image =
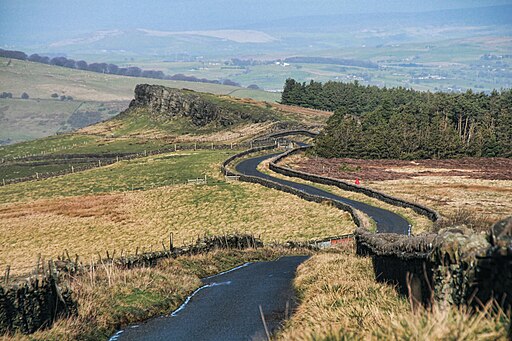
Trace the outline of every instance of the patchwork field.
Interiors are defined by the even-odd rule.
[[[220,163],[235,151],[199,151],[191,153],[179,152],[120,162],[113,165],[45,180],[28,182],[0,187],[0,269],[10,264],[14,275],[31,272],[39,255],[46,259],[55,258],[66,250],[72,255],[78,254],[86,262],[106,252],[133,253],[137,250],[160,249],[173,232],[176,246],[189,242],[202,235],[244,232],[260,235],[265,242],[283,242],[287,240],[305,240],[353,232],[355,227],[349,215],[334,208],[304,201],[292,195],[272,190],[253,184],[224,182],[218,170]],[[209,180],[208,185],[185,185],[186,179],[203,178],[205,174]]]
[[[362,185],[381,191],[388,194],[422,204],[437,210],[443,215],[449,217],[455,217],[470,216],[484,226],[474,228],[487,229],[491,223],[510,215],[512,211],[512,160],[501,158],[490,158],[486,159],[470,158],[455,160],[418,160],[412,161],[380,160],[327,159],[312,157],[295,156],[286,160],[287,164],[299,170],[354,182],[356,178],[360,179]]]

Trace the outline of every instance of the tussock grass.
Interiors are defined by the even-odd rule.
[[[482,311],[474,313],[465,308],[458,308],[437,304],[430,309],[418,308],[413,312],[408,301],[397,293],[392,286],[376,282],[370,258],[362,258],[355,255],[352,249],[346,248],[337,251],[315,255],[300,266],[294,284],[298,291],[301,303],[292,317],[285,325],[283,331],[276,336],[276,340],[379,340],[383,339],[406,340],[505,340],[510,318],[501,312],[493,313],[493,306],[485,307]]]
[[[29,336],[18,334],[10,337],[4,336],[4,340],[92,340],[107,339],[118,329],[129,324],[162,314],[168,314],[177,308],[190,293],[202,285],[200,278],[224,271],[247,262],[269,260],[291,252],[287,250],[262,248],[245,250],[218,250],[207,254],[169,259],[159,262],[157,266],[150,268],[139,268],[124,270],[111,265],[98,264],[86,273],[74,278],[70,284],[79,305],[79,311],[77,316],[57,321],[51,329],[37,332]]]
[[[440,221],[435,226],[437,230],[448,227],[458,226],[463,225],[468,227],[475,231],[483,231],[487,232],[492,225],[497,221],[487,215],[464,208],[459,208],[449,213]]]

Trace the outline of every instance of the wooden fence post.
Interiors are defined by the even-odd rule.
[[[10,265],[7,265],[5,272],[4,280],[4,284],[6,287],[9,281],[10,269]]]

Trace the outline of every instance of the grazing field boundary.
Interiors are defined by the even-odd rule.
[[[222,171],[229,176],[239,176],[240,180],[259,184],[271,188],[294,194],[308,201],[321,202],[328,202],[341,209],[350,212],[358,228],[354,236],[357,254],[363,256],[371,256],[376,280],[394,284],[401,293],[409,296],[414,303],[432,304],[434,300],[447,302],[456,305],[469,305],[482,307],[493,299],[506,309],[512,308],[512,218],[495,224],[488,235],[476,234],[471,229],[454,227],[442,230],[437,234],[424,234],[416,236],[393,234],[373,233],[361,224],[356,211],[351,207],[322,197],[310,195],[301,191],[267,180],[232,172],[228,168],[230,163],[249,154],[275,148],[275,146],[266,146],[245,151],[231,157],[222,164]],[[302,147],[284,153],[271,160],[270,169],[279,173],[363,193],[397,206],[411,208],[435,222],[441,218],[439,213],[426,207],[408,202],[376,191],[352,185],[336,179],[325,178],[291,170],[275,164],[288,156],[306,149]]]
[[[417,213],[426,217],[432,221],[435,222],[441,219],[441,215],[436,211],[422,205],[414,203],[398,198],[386,194],[372,189],[359,186],[337,179],[315,175],[299,171],[286,167],[278,165],[279,162],[290,156],[304,151],[312,147],[306,146],[293,149],[280,155],[272,160],[269,165],[270,170],[283,175],[293,177],[297,177],[308,181],[337,187],[343,190],[357,192],[382,201],[392,205],[406,208],[410,208]]]
[[[34,166],[57,165],[69,164],[68,168],[63,170],[51,172],[39,172],[29,176],[17,178],[5,179],[0,179],[0,186],[29,181],[40,180],[105,166],[113,164],[120,161],[133,159],[173,152],[182,151],[209,150],[230,150],[242,148],[252,148],[259,145],[271,143],[277,143],[277,138],[275,139],[264,139],[252,142],[233,144],[185,144],[187,145],[174,144],[170,147],[156,150],[151,150],[138,153],[114,153],[96,154],[92,153],[88,154],[58,154],[30,155],[23,157],[8,159],[0,159],[0,167],[19,166]],[[73,165],[78,163],[82,165]]]

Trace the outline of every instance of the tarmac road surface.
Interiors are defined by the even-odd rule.
[[[184,305],[168,316],[151,319],[144,323],[137,326],[131,326],[113,336],[110,340],[144,340],[213,341],[266,340],[266,332],[260,313],[260,305],[264,315],[269,333],[273,332],[280,326],[280,322],[284,320],[288,310],[294,306],[294,295],[292,284],[297,267],[309,257],[305,256],[287,256],[274,261],[251,263],[229,272],[203,279],[204,286],[194,294]]]
[[[245,160],[241,162],[236,166],[236,170],[240,173],[247,175],[258,177],[282,184],[305,192],[314,195],[336,200],[349,205],[363,212],[372,218],[376,223],[378,233],[389,233],[408,234],[409,230],[409,223],[404,218],[397,214],[387,210],[373,206],[357,201],[342,197],[309,185],[288,181],[265,174],[257,170],[257,166],[263,161],[281,154],[282,153],[276,153],[265,155]]]
[[[142,324],[131,326],[115,334],[110,340],[155,340],[206,341],[265,340],[267,331],[272,334],[286,317],[288,310],[294,306],[294,295],[292,284],[296,269],[308,257],[304,256],[281,257],[278,261],[247,264],[224,273],[204,279],[203,286],[191,295],[182,306],[168,316],[150,319]],[[256,168],[262,161],[280,155],[277,153],[248,159],[237,165],[236,169],[240,173],[269,180],[312,194],[339,201],[349,205],[365,213],[375,220],[378,233],[392,233],[408,234],[409,224],[404,218],[390,211],[336,195],[309,185],[302,184],[277,178],[260,172]],[[260,305],[266,322],[267,330],[261,318]]]

